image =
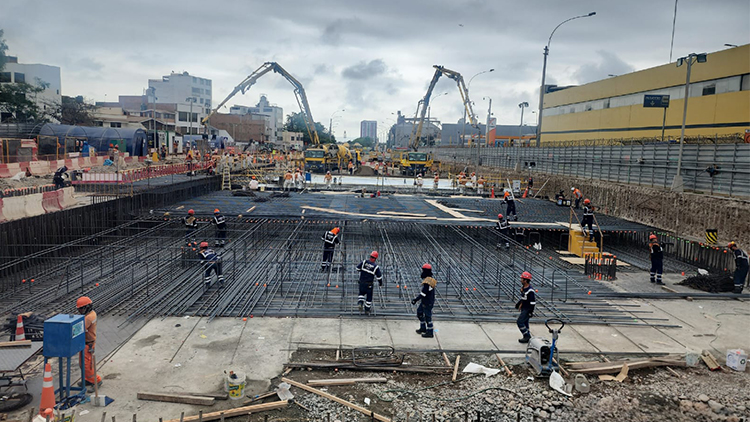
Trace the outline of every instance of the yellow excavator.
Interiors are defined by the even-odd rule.
[[[478,128],[476,117],[473,111],[467,88],[464,82],[463,76],[458,72],[451,70],[439,65],[434,65],[435,72],[425,95],[419,102],[415,116],[415,125],[410,138],[410,148],[414,151],[402,152],[400,154],[399,165],[401,174],[406,175],[422,174],[433,166],[434,161],[431,153],[419,152],[419,148],[421,141],[422,132],[431,96],[435,86],[441,76],[445,76],[456,81],[461,97],[472,127]]]
[[[339,167],[343,161],[345,166],[351,157],[347,149],[334,144],[326,145],[321,144],[310,109],[306,94],[302,84],[276,62],[266,62],[234,88],[232,92],[207,116],[201,121],[205,128],[214,114],[215,114],[233,97],[240,92],[244,94],[259,78],[272,71],[281,75],[294,87],[294,92],[305,122],[306,129],[311,140],[311,144],[305,151],[305,168],[312,171],[324,171]]]

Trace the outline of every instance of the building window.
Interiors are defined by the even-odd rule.
[[[120,128],[122,127],[120,122],[110,122],[110,127],[115,128]]]
[[[192,116],[191,121],[193,122],[197,122],[198,120],[198,113],[192,113]]]
[[[188,121],[188,112],[179,112],[179,121]]]
[[[15,83],[25,83],[25,74],[23,73],[14,72],[14,79]]]
[[[703,87],[702,95],[705,96],[710,95],[714,95],[716,92],[716,85],[714,84],[706,86]]]
[[[103,122],[101,121],[98,121],[94,122],[94,125],[100,127],[104,126],[103,125]]]
[[[196,77],[192,77],[192,81],[193,83],[197,83],[197,79]]]
[[[200,98],[199,101],[200,104],[203,104],[204,103],[204,99],[202,98]]]
[[[7,83],[11,82],[11,73],[9,72],[0,72],[0,83]]]
[[[591,104],[587,104],[585,108],[586,111],[590,111],[592,110],[592,106]]]
[[[200,94],[200,88],[193,87],[192,89],[192,93],[196,95],[199,94]]]
[[[206,95],[210,97],[211,95],[211,90],[207,89],[206,88],[205,93]]]
[[[603,108],[606,109],[610,108],[610,99],[608,98],[606,99],[605,99],[603,104]]]
[[[205,85],[205,80],[203,79],[201,79],[199,80],[201,85]]]

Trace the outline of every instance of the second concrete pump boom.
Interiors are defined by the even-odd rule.
[[[415,127],[410,140],[410,146],[414,151],[418,151],[422,130],[430,99],[433,90],[439,78],[443,75],[456,81],[461,97],[472,127],[478,127],[475,114],[474,115],[468,92],[462,76],[459,72],[451,70],[439,65],[434,65],[435,72],[425,95],[423,99],[419,102],[417,111],[418,119],[418,123]]]
[[[281,74],[285,78],[292,84],[298,104],[303,114],[307,130],[313,145],[319,145],[319,138],[304,89],[301,83],[297,80],[276,62],[266,62],[234,88],[232,92],[207,116],[202,120],[202,124],[206,126],[212,116],[232,98],[238,93],[245,93],[261,77],[271,71]]]

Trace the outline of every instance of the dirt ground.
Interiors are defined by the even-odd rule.
[[[575,393],[569,398],[551,389],[546,378],[530,378],[531,372],[519,358],[515,363],[510,365],[515,376],[509,377],[503,373],[487,378],[481,375],[459,373],[457,383],[451,382],[451,374],[425,374],[340,370],[314,370],[298,369],[288,373],[287,378],[304,383],[312,379],[383,377],[388,378],[388,383],[370,384],[362,383],[351,386],[331,386],[319,389],[398,421],[442,421],[447,422],[480,421],[600,421],[611,420],[634,421],[750,421],[750,376],[727,368],[713,373],[703,365],[693,368],[674,368],[678,377],[664,368],[632,370],[623,383],[599,381],[595,376],[588,376],[592,392],[585,394]],[[239,421],[333,421],[348,422],[373,420],[367,416],[314,394],[292,387],[295,403],[284,409],[233,419]],[[445,366],[442,356],[435,354],[410,354],[403,354],[404,365]],[[294,362],[334,361],[335,351],[298,351],[293,358]],[[460,368],[471,362],[494,368],[499,368],[496,356],[483,354],[461,354]],[[573,361],[592,360],[591,356],[575,356]],[[280,376],[271,381],[274,386],[282,382]],[[278,400],[275,396],[252,404]],[[351,363],[351,357],[347,355],[341,358]],[[371,405],[365,405],[365,398],[369,399]],[[449,355],[452,363],[457,356]]]

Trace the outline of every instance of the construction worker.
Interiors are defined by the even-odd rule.
[[[649,244],[651,264],[650,273],[650,282],[655,283],[659,285],[663,285],[662,279],[663,269],[663,249],[659,243],[656,235],[652,234],[649,237]]]
[[[583,200],[584,204],[583,215],[581,226],[584,235],[588,234],[589,241],[593,241],[594,231],[593,232],[594,214],[594,208],[591,204],[591,201],[587,198]],[[584,229],[588,225],[588,232]]]
[[[439,176],[437,172],[434,173],[433,185],[433,189],[436,190],[438,189],[439,181]]]
[[[212,277],[212,272],[216,273],[220,287],[224,287],[224,279],[222,269],[222,264],[221,257],[215,253],[216,252],[208,247],[208,242],[200,242],[200,249],[199,253],[204,267],[204,289],[208,289],[211,283]]]
[[[422,173],[418,174],[416,179],[415,182],[417,188],[417,192],[422,192],[423,182]]]
[[[188,209],[188,216],[183,220],[185,225],[186,229],[185,239],[189,242],[193,242],[193,233],[197,230],[198,226],[198,222],[193,209]]]
[[[459,191],[460,194],[464,194],[467,182],[466,176],[464,172],[460,172],[458,177]]]
[[[528,189],[528,195],[531,195],[532,193],[533,185],[534,183],[533,178],[531,175],[528,179],[527,185]]]
[[[513,194],[510,190],[506,190],[504,194],[504,200],[506,204],[506,218],[510,219],[510,215],[513,214],[513,220],[517,222],[517,216],[516,212],[515,199]]]
[[[95,351],[96,338],[97,334],[97,315],[93,308],[93,302],[88,296],[82,296],[76,300],[76,307],[80,315],[85,315],[85,348],[84,353],[85,375],[85,386],[93,386],[95,383],[101,386],[102,378],[98,375],[94,378],[94,362],[93,355]]]
[[[291,190],[294,184],[293,177],[291,170],[287,170],[286,175],[285,173],[284,178],[283,189],[286,190]]]
[[[507,251],[510,247],[509,239],[510,237],[510,222],[506,220],[502,214],[498,214],[498,221],[496,224],[496,228],[497,232],[503,236],[501,238],[504,242],[504,246]],[[497,245],[498,249],[500,246],[500,242]]]
[[[321,267],[321,270],[324,271],[331,266],[336,245],[340,243],[340,239],[338,237],[340,230],[338,227],[335,227],[329,231],[325,233],[324,237],[320,238],[324,241],[323,251],[323,255]]]
[[[432,312],[435,301],[435,292],[437,281],[433,276],[431,264],[425,263],[422,267],[421,280],[422,278],[420,293],[410,302],[415,306],[418,301],[420,303],[417,309],[417,317],[420,322],[420,328],[415,331],[424,338],[432,338],[434,329],[432,319]]]
[[[354,165],[352,161],[349,161],[348,166],[348,170],[350,175],[353,175],[354,167]]]
[[[257,190],[258,190],[259,184],[258,180],[257,180],[256,176],[252,176],[250,183],[250,189],[254,191]]]
[[[297,189],[297,190],[301,190],[303,189],[304,181],[304,177],[302,174],[300,169],[298,168],[295,173],[294,176],[294,182]]]
[[[226,221],[225,217],[221,214],[218,208],[214,210],[214,214],[212,222],[216,225],[216,241],[215,246],[219,247],[223,247],[226,243]]]
[[[573,196],[575,200],[575,209],[580,209],[580,202],[583,197],[582,193],[581,192],[578,188],[572,187],[571,188],[572,193],[573,191]]]
[[[750,265],[750,260],[747,253],[739,248],[736,242],[733,241],[728,244],[728,248],[733,251],[735,258],[734,287],[734,293],[738,294],[742,293]]]
[[[59,167],[53,176],[53,180],[55,187],[55,189],[60,189],[64,188],[64,179],[63,177],[69,169],[65,166]],[[28,168],[27,171],[28,173]]]
[[[326,188],[330,190],[331,189],[332,181],[332,176],[330,171],[327,171],[325,176],[324,177],[324,181],[326,185]]]
[[[515,307],[520,311],[517,321],[517,325],[523,336],[523,338],[519,339],[519,343],[528,343],[531,337],[529,329],[529,319],[533,317],[533,313],[536,303],[535,293],[530,283],[532,278],[531,273],[524,271],[521,276],[521,281],[522,285],[521,290],[521,298],[517,303]]]
[[[483,193],[484,186],[486,182],[486,180],[480,175],[477,181],[477,194],[481,196]]]
[[[380,268],[375,262],[379,256],[378,251],[373,251],[367,260],[363,260],[356,268],[360,273],[359,278],[359,285],[358,306],[361,313],[363,309],[368,316],[371,312],[373,293],[373,285],[376,279],[381,287],[382,285],[382,273]]]
[[[471,175],[470,179],[471,181],[471,186],[472,188],[476,188],[477,184],[477,177],[475,172],[472,172]]]

